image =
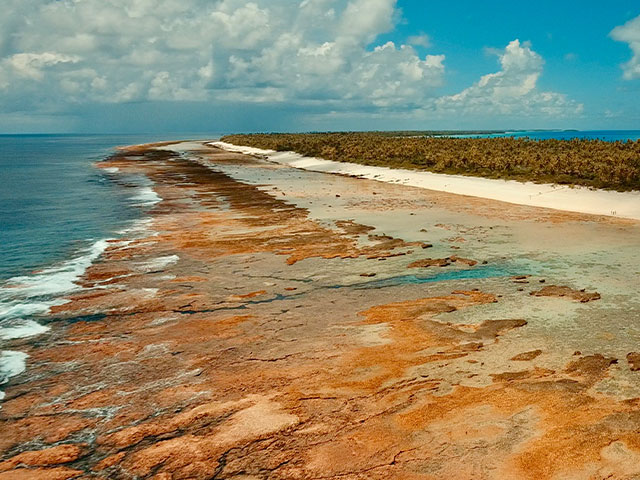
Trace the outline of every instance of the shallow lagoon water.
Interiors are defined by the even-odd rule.
[[[565,130],[539,130],[537,131],[515,131],[500,133],[478,134],[449,135],[452,137],[465,138],[488,138],[501,137],[528,138],[534,140],[560,139],[564,140],[579,139],[596,139],[606,141],[635,141],[640,139],[640,130],[597,130],[587,131]]]
[[[504,277],[508,277],[516,275],[522,275],[524,268],[513,266],[480,266],[462,269],[457,269],[454,267],[445,267],[444,271],[435,269],[430,275],[421,275],[415,274],[403,275],[365,282],[346,285],[338,285],[329,288],[342,288],[347,287],[357,289],[376,289],[407,285],[414,285],[461,280],[473,280]]]

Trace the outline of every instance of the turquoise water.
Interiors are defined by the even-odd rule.
[[[373,289],[397,286],[429,283],[456,280],[486,279],[504,277],[529,273],[529,271],[525,271],[518,265],[492,265],[480,266],[459,270],[453,269],[441,271],[427,275],[405,275],[355,284],[349,286],[358,289]]]
[[[450,135],[451,137],[462,138],[484,138],[507,137],[521,138],[526,137],[535,140],[558,139],[558,140],[585,139],[597,139],[605,141],[627,141],[629,140],[636,141],[640,139],[640,130],[595,130],[587,131],[563,130],[553,131],[514,131],[501,133],[483,134]]]

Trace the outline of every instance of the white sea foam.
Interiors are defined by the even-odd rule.
[[[65,304],[66,300],[59,298],[60,295],[71,292],[79,288],[76,282],[94,260],[102,254],[108,245],[107,240],[100,240],[92,245],[84,254],[53,267],[48,268],[30,276],[21,276],[10,278],[4,286],[0,287],[0,338],[4,338],[8,335],[13,335],[16,331],[40,333],[47,327],[36,328],[33,324],[25,325],[23,321],[24,317],[47,314],[51,306]],[[7,328],[9,333],[4,333]]]
[[[125,235],[134,233],[140,233],[148,231],[153,222],[153,219],[148,218],[146,219],[135,220],[132,225],[128,227],[117,232],[118,235]]]
[[[105,239],[96,242],[76,257],[30,275],[17,276],[9,279],[0,286],[0,347],[3,342],[14,339],[32,337],[46,332],[50,328],[37,322],[37,317],[49,313],[52,306],[68,303],[63,297],[82,288],[77,282],[90,265],[111,245],[123,246],[132,240],[124,240],[119,244]],[[25,371],[27,354],[16,351],[0,351],[0,385],[7,383],[10,378]],[[152,188],[152,184],[146,180],[138,187],[132,200],[142,205],[152,205],[162,200]],[[153,219],[144,219],[133,222],[128,228],[121,230],[118,235],[127,235],[129,238],[148,235]],[[172,256],[153,260],[156,268],[161,268],[178,260]],[[142,296],[153,297],[158,291],[154,289],[146,289],[141,291]],[[107,173],[116,173],[118,168],[106,168]],[[0,391],[0,402],[5,396],[4,392]]]
[[[55,266],[43,270],[33,275],[13,277],[8,280],[8,287],[3,288],[0,294],[0,301],[7,295],[24,298],[28,298],[46,295],[57,295],[74,290],[78,287],[76,282],[93,261],[99,257],[108,246],[107,240],[101,240],[94,243],[84,254]]]
[[[119,172],[119,168],[115,167],[105,167],[103,170],[108,173],[115,173]]]
[[[59,299],[47,301],[34,301],[30,302],[29,299],[6,299],[0,303],[0,340],[7,340],[15,338],[24,338],[41,334],[50,328],[39,324],[35,321],[23,318],[33,315],[42,315],[47,313],[52,306],[66,303],[65,299]]]
[[[158,203],[163,199],[149,186],[143,186],[138,191],[131,199],[139,203],[137,205],[152,205]]]
[[[26,370],[26,358],[28,358],[27,354],[23,352],[13,351],[2,351],[0,354],[0,384],[6,383],[9,378],[20,374]]]
[[[16,351],[2,351],[0,354],[0,385],[6,384],[10,378],[20,374],[26,370],[26,360],[29,356],[25,353]],[[0,390],[0,401],[6,396],[4,392]]]
[[[462,195],[486,198],[516,204],[597,215],[609,215],[640,220],[640,191],[619,192],[578,187],[570,188],[566,186],[492,179],[468,176],[439,174],[429,172],[362,165],[346,162],[331,161],[319,158],[305,157],[294,152],[281,152],[234,145],[224,142],[213,142],[209,145],[230,151],[267,157],[272,162],[310,171],[348,175],[391,183],[398,183],[410,186]]]
[[[34,300],[30,302],[28,298],[9,298],[9,295],[5,295],[4,301],[0,302],[0,321],[7,319],[13,319],[25,316],[38,315],[47,313],[50,307],[54,305],[54,302],[63,302],[63,300],[39,301]],[[0,291],[0,293],[5,293],[5,291]]]
[[[8,326],[4,326],[0,327],[0,339],[6,340],[19,338],[23,338],[38,335],[49,330],[49,327],[40,324],[32,320],[26,319],[21,319],[14,322],[10,322]]]
[[[142,263],[138,266],[140,270],[147,272],[154,271],[162,270],[168,266],[176,263],[180,258],[178,255],[169,255],[171,256],[158,257]]]
[[[43,270],[31,276],[19,276],[11,278],[0,288],[0,340],[31,337],[45,332],[50,328],[26,317],[47,314],[52,306],[67,303],[60,296],[80,288],[76,282],[96,258],[102,254],[108,245],[107,240],[101,240],[96,242],[79,256],[55,266]],[[9,377],[16,375],[24,370],[24,361],[26,354],[19,352],[5,351],[0,358],[0,383],[6,382]]]

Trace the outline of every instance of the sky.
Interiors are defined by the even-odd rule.
[[[469,129],[640,129],[640,4],[637,0],[505,2],[501,1],[355,0],[3,0],[3,13],[0,17],[0,133],[122,133],[295,131]]]

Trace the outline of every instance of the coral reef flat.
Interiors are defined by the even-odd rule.
[[[26,371],[9,379],[0,411],[0,480],[11,479],[430,479],[631,479],[640,477],[640,300],[638,296],[640,222],[523,206],[359,178],[306,171],[217,148],[202,142],[168,142],[123,148],[97,167],[147,176],[156,198],[148,219],[135,236],[114,240],[81,279],[83,289],[70,296],[67,303],[52,307],[47,331],[36,338],[10,340],[10,348],[28,354]]]

